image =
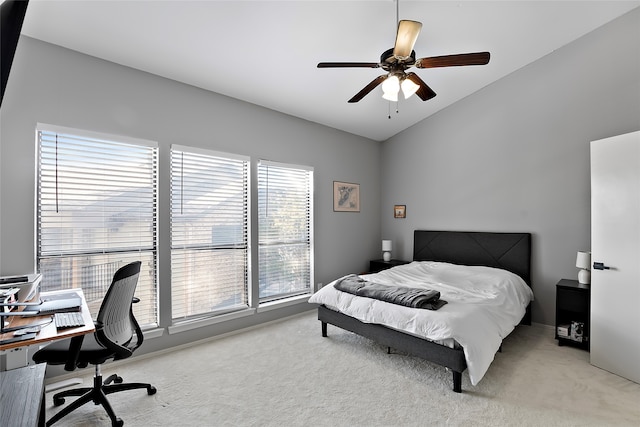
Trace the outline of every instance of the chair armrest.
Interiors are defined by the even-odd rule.
[[[133,352],[130,348],[126,346],[126,343],[123,345],[115,342],[107,338],[104,332],[102,325],[96,324],[96,332],[95,332],[98,343],[107,349],[113,352],[114,360],[117,360],[129,357],[131,356]]]

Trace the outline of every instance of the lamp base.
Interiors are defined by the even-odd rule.
[[[578,282],[581,284],[590,284],[590,280],[591,274],[589,270],[584,269],[580,269],[578,275]]]
[[[391,253],[392,252],[387,251],[383,252],[383,259],[385,262],[389,262],[391,259]]]

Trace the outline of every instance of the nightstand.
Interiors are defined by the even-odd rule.
[[[391,259],[390,261],[384,261],[382,258],[377,260],[371,260],[370,263],[369,273],[374,273],[400,265],[407,264],[411,262],[409,261]]]
[[[580,284],[577,280],[561,279],[556,285],[556,328],[555,337],[558,341],[558,345],[572,345],[589,351],[590,323],[590,285]]]

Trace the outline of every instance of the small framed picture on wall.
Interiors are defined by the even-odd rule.
[[[333,181],[333,210],[337,212],[360,212],[360,196],[359,192],[360,188],[360,184],[349,183],[345,182]]]
[[[394,205],[394,218],[406,218],[406,205]]]

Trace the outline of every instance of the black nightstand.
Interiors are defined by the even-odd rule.
[[[407,264],[411,262],[409,261],[391,259],[390,261],[384,261],[382,258],[377,260],[371,260],[370,263],[369,273],[374,273],[400,265]]]
[[[558,345],[562,345],[566,344],[589,350],[590,326],[590,285],[580,284],[577,280],[561,279],[556,285],[556,328],[555,337],[558,341]]]

